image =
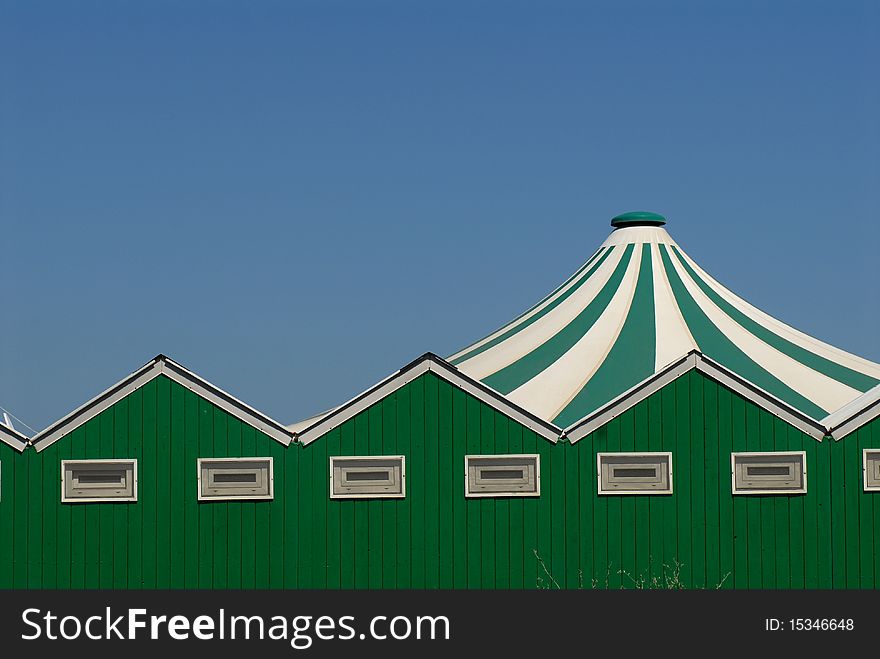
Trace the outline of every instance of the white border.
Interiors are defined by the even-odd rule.
[[[597,452],[597,495],[669,495],[673,494],[673,459],[672,452]],[[627,457],[631,458],[644,457],[657,457],[659,456],[668,458],[668,489],[662,490],[648,490],[606,491],[602,489],[601,480],[601,474],[602,458],[607,457]]]
[[[830,434],[825,425],[793,407],[704,355],[698,350],[693,350],[674,361],[599,408],[563,430],[511,402],[503,395],[462,373],[455,367],[432,353],[428,353],[344,404],[324,414],[287,426],[288,431],[301,428],[295,435],[297,442],[307,445],[375,403],[429,371],[467,392],[504,414],[528,427],[553,443],[564,437],[573,444],[609,422],[679,377],[694,369],[698,371],[820,442]],[[880,413],[878,404],[875,416]],[[880,386],[876,393],[880,397]]]
[[[31,438],[30,443],[39,452],[160,375],[166,376],[249,425],[263,432],[287,447],[292,440],[293,434],[279,423],[237,399],[163,355],[159,355],[147,364]]]
[[[135,503],[138,499],[138,462],[137,458],[127,458],[125,459],[79,459],[61,460],[61,503]],[[79,464],[97,465],[102,464],[132,464],[133,485],[131,497],[104,497],[82,498],[66,498],[65,493],[65,482],[67,466]]]
[[[241,457],[211,458],[197,458],[197,500],[201,502],[249,500],[274,500],[274,462],[273,457],[255,456],[253,457],[243,456]],[[269,482],[268,495],[246,495],[224,496],[203,496],[201,484],[202,462],[259,462],[261,461],[268,461],[268,474]]]
[[[24,451],[28,443],[28,438],[24,435],[16,430],[0,422],[0,441],[2,441],[20,453]]]
[[[880,449],[874,448],[866,448],[862,450],[863,458],[863,486],[865,492],[873,492],[880,491],[880,484],[872,487],[868,486],[867,458],[869,453],[878,454],[880,457]]]
[[[738,393],[755,404],[821,442],[827,434],[826,428],[818,421],[757,386],[702,354],[698,354],[697,369],[712,379]]]
[[[555,444],[563,431],[553,424],[543,420],[511,402],[501,394],[464,374],[443,359],[431,353],[427,353],[416,360],[349,401],[326,414],[315,419],[314,423],[296,434],[296,440],[303,445],[307,445],[343,423],[357,414],[429,371],[453,385],[474,396],[496,410],[527,427]],[[297,427],[301,424],[290,424]]]
[[[541,481],[540,454],[469,454],[464,456],[465,461],[464,474],[465,498],[496,498],[501,497],[505,498],[516,497],[540,497],[541,491]],[[506,459],[504,458],[517,459],[535,459],[536,487],[536,491],[532,492],[524,492],[520,491],[512,492],[469,492],[468,462],[472,459]]]
[[[371,455],[367,456],[329,456],[329,493],[331,499],[375,499],[379,498],[388,499],[405,499],[406,492],[405,455]],[[333,488],[333,481],[334,461],[337,460],[364,462],[384,460],[400,460],[401,482],[401,493],[376,493],[354,494],[347,493],[339,494],[335,494]]]
[[[733,496],[742,495],[780,495],[803,494],[807,494],[807,458],[806,451],[773,451],[759,452],[731,452],[731,492]],[[784,456],[794,456],[797,455],[802,457],[802,488],[795,490],[791,489],[777,490],[758,490],[754,489],[742,490],[738,490],[736,486],[736,477],[735,470],[737,457]]]
[[[824,418],[822,422],[829,429],[829,433],[835,440],[839,440],[880,416],[880,385],[877,385],[838,410]]]
[[[686,355],[676,360],[567,428],[564,433],[572,445],[623,413],[679,377],[694,369],[735,392],[777,417],[821,442],[827,434],[825,426],[719,364],[696,350],[692,350]]]

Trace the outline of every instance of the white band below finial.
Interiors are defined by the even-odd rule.
[[[640,226],[635,226],[631,227],[623,227],[614,230],[602,245],[604,247],[619,245],[624,245],[634,243],[649,243],[658,244],[677,245],[666,230],[662,227]]]

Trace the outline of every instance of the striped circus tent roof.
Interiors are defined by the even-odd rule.
[[[663,227],[665,219],[657,214],[640,212],[621,215],[612,220],[613,232],[593,256],[556,290],[507,325],[448,358],[463,373],[487,385],[532,414],[565,429],[695,349],[765,392],[819,422],[880,383],[880,366],[811,337],[760,311],[715,280],[681,249]]]

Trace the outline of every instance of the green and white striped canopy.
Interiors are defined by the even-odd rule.
[[[507,325],[448,358],[462,372],[486,384],[531,413],[564,429],[695,349],[766,392],[819,421],[880,382],[880,365],[847,353],[800,332],[752,306],[713,279],[680,248],[663,227],[665,219],[653,213],[629,213],[613,219],[614,232],[579,270],[543,300]]]

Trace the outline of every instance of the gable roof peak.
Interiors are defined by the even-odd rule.
[[[30,441],[37,451],[42,450],[157,377],[163,375],[183,386],[242,421],[266,434],[286,446],[293,440],[293,433],[278,422],[241,401],[165,355],[160,353],[144,365],[84,404],[33,436]]]
[[[10,446],[21,453],[28,445],[28,437],[14,428],[0,420],[0,440]]]

